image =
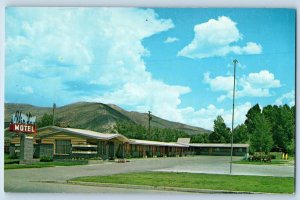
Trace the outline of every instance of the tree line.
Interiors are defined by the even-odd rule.
[[[150,133],[149,131],[145,126],[132,123],[133,122],[117,122],[114,128],[115,128],[116,132],[120,133],[125,136],[129,138],[145,140],[161,141],[166,142],[176,142],[178,138],[186,137],[190,137],[189,136],[186,132],[180,130],[168,128],[165,128],[151,127]]]
[[[250,153],[257,152],[264,152],[267,154],[271,151],[279,151],[291,154],[294,154],[295,150],[295,106],[290,107],[287,105],[280,106],[274,105],[269,105],[262,108],[257,104],[247,111],[245,123],[241,124],[234,128],[233,133],[233,143],[250,143]],[[214,122],[214,129],[212,133],[208,136],[208,142],[217,143],[231,143],[231,130],[226,125],[222,117],[218,116]]]

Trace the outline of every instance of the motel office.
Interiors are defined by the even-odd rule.
[[[27,134],[27,137],[32,137],[34,148],[33,156],[36,158],[46,157],[52,157],[55,159],[91,158],[100,158],[104,160],[110,159],[121,158],[154,157],[169,157],[176,156],[199,155],[230,155],[231,144],[210,144],[190,143],[188,138],[179,138],[177,142],[165,142],[142,140],[130,139],[120,134],[115,134],[101,133],[88,130],[69,128],[64,128],[53,126],[39,128],[36,134]],[[249,144],[233,144],[233,156],[243,156],[247,154],[249,149]],[[20,147],[20,137],[16,137],[11,140],[9,150],[11,155],[15,155],[18,154]]]

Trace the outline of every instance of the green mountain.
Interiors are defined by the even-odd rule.
[[[95,103],[83,102],[79,102],[56,108],[55,111],[55,121],[59,123],[62,126],[70,126],[68,127],[87,129],[102,132],[114,132],[114,127],[117,122],[129,122],[142,125],[148,127],[148,113],[130,112],[125,110],[115,105],[111,104]],[[23,104],[5,103],[5,121],[7,126],[10,120],[11,115],[18,110],[24,113],[30,112],[32,115],[37,116],[37,122],[45,113],[52,114],[52,107],[39,107],[27,104]],[[156,116],[152,115],[151,126],[153,127],[166,128],[170,128],[180,130],[185,132],[190,135],[202,133],[209,133],[210,131],[197,127],[175,122],[173,122],[160,118]]]

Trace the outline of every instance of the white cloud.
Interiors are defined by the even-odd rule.
[[[228,97],[226,95],[222,95],[218,97],[217,100],[219,102],[225,101],[224,100]]]
[[[86,100],[117,104],[121,106],[128,106],[133,110],[144,112],[151,110],[153,114],[166,119],[212,129],[214,120],[217,115],[224,115],[227,123],[231,111],[211,105],[197,110],[191,107],[180,108],[182,95],[189,93],[191,89],[187,86],[171,85],[155,79],[146,69],[143,58],[151,53],[143,46],[142,40],[153,35],[174,28],[172,21],[167,19],[159,19],[157,14],[152,9],[145,9],[97,8],[93,9],[47,8],[8,8],[6,18],[7,29],[6,46],[6,60],[5,101],[14,102],[18,99],[37,105],[51,105],[54,101],[59,105]],[[34,91],[34,98],[26,98],[18,95],[25,89],[29,93]],[[211,86],[218,89],[218,80]],[[208,74],[206,82],[213,81]],[[222,90],[229,88],[230,84]]]
[[[233,76],[218,76],[212,79],[211,77],[210,79],[210,75],[209,73],[205,73],[204,76],[204,83],[209,84],[212,91],[225,91],[232,90],[233,88]]]
[[[179,39],[175,37],[169,37],[163,42],[166,43],[172,43],[178,41]]]
[[[253,105],[249,102],[245,102],[247,103],[240,104],[235,107],[235,111],[234,126],[235,127],[240,124],[245,122],[246,116],[246,115],[248,111],[252,106]],[[222,116],[227,126],[231,128],[232,118],[232,109],[229,109],[224,112],[223,116]]]
[[[236,54],[260,54],[262,51],[262,46],[259,44],[257,44],[253,42],[247,42],[246,46],[242,47],[241,51],[238,53]]]
[[[112,92],[105,93],[104,95],[92,97],[87,97],[86,100],[91,101],[99,101],[105,103],[113,103],[119,105],[129,105],[135,107],[137,111],[144,112],[150,109],[157,115],[164,118],[169,119],[167,120],[181,121],[183,120],[182,116],[177,112],[178,107],[181,102],[180,97],[182,95],[190,92],[191,91],[189,87],[178,86],[174,85],[168,85],[160,81],[155,80],[151,80],[143,83],[127,83],[122,87]]]
[[[179,109],[181,95],[191,92],[190,87],[175,85],[169,85],[153,78],[147,69],[142,57],[149,55],[149,51],[142,44],[143,39],[174,27],[171,20],[159,19],[157,15],[153,10],[145,9],[73,9],[18,9],[14,8],[12,14],[8,13],[7,21],[8,27],[6,54],[7,56],[6,77],[14,77],[14,79],[6,78],[6,98],[11,99],[21,98],[10,91],[22,90],[15,86],[30,82],[33,90],[37,92],[36,97],[40,102],[29,102],[38,105],[42,103],[49,105],[53,102],[61,104],[85,100],[116,104],[129,107],[133,110],[144,112],[150,110],[156,115],[171,120],[189,123],[180,112],[187,112],[188,108]],[[18,13],[19,18],[14,17],[14,13]]]
[[[218,115],[222,116],[227,126],[231,128],[232,118],[232,109],[225,110],[222,108],[217,108],[215,105],[211,104],[206,107],[198,110],[193,110],[195,109],[191,108],[185,110],[181,110],[181,114],[185,117],[182,117],[187,120],[191,124],[196,126],[203,127],[210,130],[213,130],[213,127],[214,121]],[[246,118],[245,115],[246,115],[248,111],[252,106],[250,102],[245,102],[247,103],[237,105],[235,108],[235,116],[234,127],[244,122]]]
[[[83,94],[93,96],[96,90],[89,90],[93,87],[108,87],[112,91],[116,91],[121,87],[127,84],[139,84],[145,82],[155,81],[147,70],[142,57],[149,55],[149,51],[141,44],[143,39],[174,27],[172,21],[168,19],[159,19],[157,14],[151,9],[103,8],[8,8],[6,20],[7,27],[6,48],[6,98],[13,99],[17,97],[15,91],[22,90],[21,86],[25,83],[30,83],[33,90],[42,97],[48,96],[47,104],[57,99],[62,103],[67,103],[79,100]]]
[[[275,79],[275,76],[267,70],[263,70],[257,73],[251,73],[246,76],[242,76],[241,78],[237,78],[236,96],[237,98],[244,97],[265,97],[270,96],[270,88],[276,88],[281,87],[280,80]],[[211,91],[217,91],[226,92],[226,94],[221,96],[216,99],[220,102],[228,98],[232,98],[233,84],[233,76],[218,76],[214,78],[211,78],[209,73],[205,73],[203,81],[210,86]]]
[[[263,70],[258,73],[250,73],[245,79],[245,81],[250,83],[252,85],[257,87],[270,88],[276,88],[281,86],[280,83],[280,81],[275,79],[274,74],[271,73],[267,70]]]
[[[274,104],[276,105],[280,105],[287,104],[290,106],[294,106],[295,104],[295,91],[293,90],[289,92],[284,94],[276,99]]]
[[[192,58],[205,58],[219,56],[225,56],[230,53],[241,54],[260,54],[262,51],[262,45],[252,42],[247,42],[245,46],[232,45],[237,42],[243,39],[242,35],[237,28],[236,23],[229,18],[230,17],[222,16],[217,19],[218,20],[212,19],[202,24],[195,25],[194,30],[195,34],[194,38],[192,42],[179,51],[177,55]]]
[[[33,87],[27,86],[25,87],[23,87],[23,93],[26,94],[32,94],[34,92],[32,88]]]

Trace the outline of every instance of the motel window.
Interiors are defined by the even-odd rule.
[[[220,150],[220,148],[213,148],[213,152],[219,152]]]
[[[199,148],[202,150],[200,151],[207,152],[210,150],[208,148]]]
[[[70,154],[71,150],[71,141],[69,140],[56,140],[56,148],[55,153],[58,154]]]

